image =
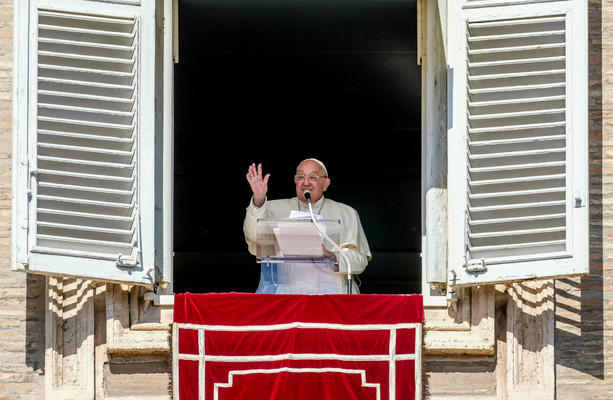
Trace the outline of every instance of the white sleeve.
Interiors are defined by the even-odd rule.
[[[261,218],[265,218],[267,213],[267,203],[258,208],[253,203],[252,199],[249,205],[246,210],[246,214],[243,227],[244,232],[246,241],[248,245],[248,249],[251,254],[256,255],[257,226],[257,221]]]
[[[353,274],[359,274],[363,272],[371,258],[371,254],[368,243],[363,230],[358,214],[354,209],[350,209],[350,211],[345,217],[340,246],[343,254],[336,254],[339,265],[339,272],[347,273],[349,265]]]
[[[337,253],[337,260],[339,264],[339,273],[348,273],[348,264],[351,268],[351,274],[358,274],[362,273],[365,269],[367,265],[369,260],[367,256],[361,253],[355,248],[351,246],[346,247],[341,247],[342,255]]]

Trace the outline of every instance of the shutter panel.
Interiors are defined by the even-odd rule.
[[[464,193],[449,197],[463,199],[461,208],[455,208],[454,223],[463,229],[453,234],[455,261],[451,278],[452,284],[461,285],[587,273],[587,203],[575,204],[574,192],[586,195],[587,175],[587,63],[572,62],[569,55],[574,54],[581,60],[586,60],[588,36],[580,37],[586,31],[576,27],[585,27],[585,3],[572,1],[515,6],[472,8],[475,4],[484,2],[470,2],[455,15],[462,15],[460,43],[463,54],[457,58],[454,80],[456,95],[454,102],[461,102],[463,106],[456,108],[453,127],[461,139],[450,142],[463,149],[454,162],[465,166],[458,174],[450,170],[451,188]],[[459,153],[457,147],[449,152]]]
[[[80,1],[57,1],[50,4],[43,1],[32,1],[29,10],[29,78],[28,110],[30,114],[27,126],[28,145],[29,195],[27,261],[15,260],[17,267],[24,266],[31,271],[124,282],[153,283],[153,229],[143,229],[142,220],[153,220],[154,200],[151,189],[154,185],[154,126],[153,82],[155,15],[152,1],[143,1],[141,6]]]

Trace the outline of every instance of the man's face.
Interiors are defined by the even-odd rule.
[[[297,197],[302,202],[306,204],[306,200],[304,196],[304,191],[308,189],[311,193],[311,199],[312,203],[317,202],[322,196],[330,184],[330,178],[325,177],[325,173],[319,164],[314,161],[309,160],[302,163],[298,168],[295,179]]]

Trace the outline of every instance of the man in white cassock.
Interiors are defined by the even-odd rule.
[[[293,211],[309,211],[308,203],[304,191],[310,192],[313,213],[326,219],[339,220],[341,225],[339,246],[342,252],[324,250],[324,256],[331,261],[327,263],[297,264],[286,263],[278,269],[272,282],[268,275],[262,274],[257,293],[326,294],[338,294],[347,293],[347,273],[349,266],[352,275],[363,272],[371,258],[370,250],[357,212],[351,207],[324,197],[324,193],[328,188],[331,182],[324,164],[319,160],[311,158],[303,161],[298,166],[295,177],[296,197],[288,199],[268,200],[266,196],[270,174],[263,175],[262,165],[251,164],[246,176],[253,193],[251,201],[247,208],[244,223],[244,232],[250,253],[256,255],[257,243],[257,219],[279,219],[288,218]],[[355,280],[352,286],[352,293],[359,293]],[[275,266],[266,265],[262,269],[268,268]]]

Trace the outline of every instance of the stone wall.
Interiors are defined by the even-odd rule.
[[[613,1],[591,0],[589,4],[589,92],[590,131],[589,144],[590,192],[590,275],[580,279],[564,279],[556,281],[555,357],[556,361],[556,390],[558,399],[608,399],[613,391],[613,195]]]
[[[15,273],[10,270],[11,206],[12,123],[13,9],[13,2],[9,0],[0,0],[0,355],[0,399],[41,399],[44,386],[44,338],[45,280],[41,277]]]

